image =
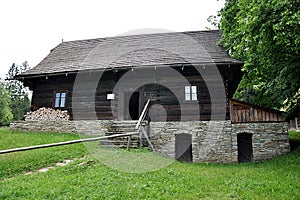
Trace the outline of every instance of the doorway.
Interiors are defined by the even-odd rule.
[[[252,162],[253,160],[253,153],[252,138],[252,134],[245,133],[241,133],[237,135],[238,154],[238,161],[239,163],[248,162]]]
[[[193,162],[192,151],[192,135],[190,134],[176,134],[175,139],[175,156],[176,160],[186,162]]]
[[[134,93],[129,92],[127,93],[126,91],[125,96],[125,107],[124,105],[125,110],[124,115],[125,113],[124,119],[127,120],[137,120],[139,119],[140,109],[139,110],[140,104],[140,93],[138,92],[132,92]],[[128,102],[127,106],[126,107],[126,102]]]

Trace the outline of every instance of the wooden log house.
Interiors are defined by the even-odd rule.
[[[163,33],[123,36],[86,40],[63,42],[53,49],[48,56],[32,69],[14,78],[20,80],[33,91],[32,106],[33,111],[42,107],[49,107],[68,111],[74,119],[94,119],[91,114],[100,120],[113,119],[124,120],[137,119],[147,99],[151,98],[151,105],[162,105],[166,113],[165,118],[158,113],[155,120],[159,121],[161,117],[168,121],[180,121],[183,107],[187,110],[184,114],[187,120],[210,120],[212,111],[212,100],[208,85],[214,85],[214,81],[222,81],[226,100],[232,97],[242,77],[241,67],[243,63],[229,57],[225,49],[218,45],[222,32],[217,30],[211,31],[200,31],[176,33]],[[152,74],[151,78],[156,80],[141,85],[132,92],[128,87],[119,88],[119,91],[114,91],[114,88],[122,76],[137,73],[131,77],[133,83],[142,81],[141,74]],[[225,101],[220,101],[219,105],[221,112],[216,114],[219,119],[229,119],[229,103]],[[79,73],[87,77],[79,83],[80,87],[76,88],[77,92],[82,93],[74,98],[73,92],[76,78]],[[210,74],[205,78],[197,68],[200,68],[209,72],[216,67],[218,73]],[[167,67],[178,73],[176,76],[161,75]],[[158,83],[156,79],[166,79],[160,81],[169,83],[168,86]],[[189,110],[196,110],[200,110],[199,114],[189,114]],[[91,85],[98,81],[96,88],[92,92]],[[184,84],[178,80],[182,77],[188,81]],[[73,116],[73,106],[76,106],[76,116]],[[175,95],[174,91],[181,91]],[[77,101],[74,105],[72,101]],[[185,91],[190,88],[189,92]]]
[[[34,111],[42,107],[53,108],[68,111],[73,121],[67,123],[66,127],[73,123],[77,132],[105,136],[115,131],[119,131],[125,127],[134,125],[141,114],[145,104],[150,99],[148,118],[147,133],[156,151],[166,156],[188,162],[208,162],[229,163],[261,161],[289,152],[287,125],[281,117],[281,112],[248,104],[232,99],[234,93],[238,86],[243,74],[241,70],[243,63],[237,60],[230,58],[225,49],[218,45],[221,38],[222,32],[218,30],[211,31],[198,31],[175,33],[163,33],[134,35],[64,42],[52,49],[48,56],[35,67],[14,78],[21,81],[33,91],[31,111]],[[35,129],[36,124],[44,129],[53,131],[53,127],[62,127],[65,122],[24,122],[24,126],[20,123],[21,128],[31,127]],[[11,127],[19,127],[15,122]],[[69,132],[64,127],[62,132]],[[70,132],[75,131],[71,127]]]

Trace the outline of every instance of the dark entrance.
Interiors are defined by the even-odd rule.
[[[130,93],[133,94],[129,97],[129,93],[126,93],[126,98],[129,98],[129,104],[127,108],[128,108],[128,112],[125,111],[125,120],[138,120],[139,116],[139,110],[140,100],[139,102],[140,97],[140,93],[139,92]],[[125,107],[126,109],[126,106]]]
[[[251,162],[253,159],[253,155],[252,138],[252,134],[242,133],[237,135],[238,153],[238,161],[239,163],[246,162]]]
[[[190,134],[177,134],[175,137],[175,156],[176,160],[186,162],[191,162],[193,161],[192,154],[192,135]]]

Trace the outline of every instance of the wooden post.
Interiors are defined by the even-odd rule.
[[[141,127],[138,128],[139,138],[139,147],[140,147],[144,146],[142,144],[142,136]]]
[[[150,146],[153,152],[155,152],[155,150],[150,140],[151,139],[149,139],[147,134],[143,128],[142,126],[141,129],[141,130],[148,142],[148,143]]]
[[[128,135],[128,140],[127,149],[129,152],[130,148],[131,142],[131,136],[132,138],[131,134],[129,137]]]

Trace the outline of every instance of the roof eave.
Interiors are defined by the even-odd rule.
[[[55,72],[49,73],[45,73],[23,74],[18,75],[13,78],[15,80],[19,80],[21,81],[25,79],[36,78],[44,77],[57,76],[72,74],[76,74],[79,72],[92,72],[107,71],[119,69],[117,70],[124,70],[139,67],[146,67],[165,66],[173,66],[192,65],[243,65],[243,62],[236,60],[230,60],[232,61],[218,62],[208,62],[188,63],[174,63],[146,65],[134,66],[111,67],[106,68],[88,69],[83,70],[65,71]]]

